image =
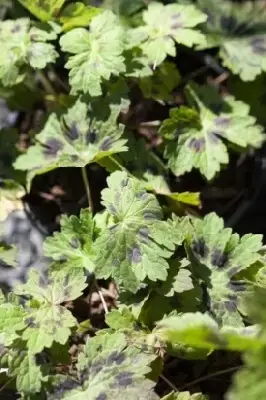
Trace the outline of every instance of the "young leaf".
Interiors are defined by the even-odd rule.
[[[58,15],[61,8],[65,2],[65,0],[17,0],[26,8],[36,17],[43,21],[48,21],[52,19]]]
[[[121,72],[125,72],[125,65],[122,53],[124,49],[124,34],[123,29],[120,24],[119,18],[110,11],[105,11],[93,18],[90,27],[90,32],[83,28],[77,28],[72,30],[61,37],[60,42],[62,50],[69,53],[73,54],[65,66],[70,70],[69,76],[73,94],[79,92],[88,93],[92,96],[100,96],[102,93],[101,84],[104,79],[109,80],[112,75],[118,76]]]
[[[90,110],[85,102],[78,100],[73,107],[69,109],[67,113],[59,119],[55,113],[51,114],[43,130],[36,137],[36,144],[30,147],[27,152],[19,157],[14,164],[15,168],[29,171],[28,176],[29,181],[37,174],[41,174],[57,167],[82,167],[109,155],[127,150],[125,146],[126,140],[121,139],[124,128],[122,124],[117,124],[116,121],[119,111],[117,106],[111,107],[111,111],[107,120],[102,118]]]
[[[53,45],[45,42],[56,39],[58,31],[57,25],[51,23],[30,28],[30,21],[27,17],[14,20],[7,20],[0,22],[0,38],[1,44],[0,67],[0,80],[4,86],[11,86],[19,83],[23,80],[25,75],[22,68],[28,64],[34,68],[39,69],[43,69],[46,65],[55,61],[58,55]]]
[[[96,267],[96,274],[97,278],[107,278],[111,276],[115,279],[118,284],[122,284],[130,291],[136,291],[140,281],[143,281],[147,276],[151,281],[162,280],[166,280],[168,265],[165,259],[171,255],[171,251],[164,246],[160,246],[153,238],[151,229],[156,223],[162,219],[162,214],[161,209],[154,195],[147,193],[143,188],[142,183],[137,180],[128,177],[126,173],[118,171],[113,173],[108,179],[109,188],[102,190],[102,203],[107,209],[109,213],[114,219],[114,224],[106,229],[95,242],[94,247],[96,255],[94,260]]]
[[[256,349],[262,348],[262,342],[258,336],[258,331],[254,328],[250,333],[250,328],[235,329],[224,327],[219,329],[217,323],[208,315],[197,312],[195,313],[186,313],[182,315],[166,317],[157,323],[157,327],[153,332],[161,338],[175,345],[180,343],[191,347],[205,349],[224,349],[238,351],[243,351],[251,348]]]
[[[214,47],[220,46],[220,50],[219,54],[222,59],[224,65],[230,69],[234,74],[238,74],[243,81],[251,81],[262,72],[266,70],[266,11],[263,2],[258,1],[232,2],[228,0],[223,1],[219,6],[212,0],[198,0],[198,6],[208,14],[209,18],[202,28],[206,36],[206,45],[200,45],[199,48]]]
[[[67,5],[61,13],[60,16],[60,21],[63,25],[63,31],[67,31],[77,27],[84,27],[88,26],[92,19],[103,11],[99,8],[88,6],[81,2],[77,2],[72,4]]]
[[[237,309],[238,293],[246,289],[243,283],[232,278],[240,271],[250,266],[262,257],[259,252],[262,247],[262,235],[247,234],[240,238],[238,234],[232,232],[232,228],[224,228],[223,220],[213,213],[207,215],[204,219],[192,219],[192,229],[187,239],[186,244],[188,255],[192,264],[195,276],[200,276],[206,283],[208,298],[208,307],[210,312],[219,323],[230,326],[242,326],[243,323]]]
[[[82,270],[73,270],[67,274],[61,274],[55,275],[50,279],[50,283],[44,286],[37,271],[31,269],[27,283],[23,285],[18,285],[15,289],[16,294],[29,297],[35,301],[35,306],[28,309],[24,322],[26,328],[21,335],[22,339],[26,341],[29,353],[34,354],[41,352],[45,347],[50,348],[54,341],[64,345],[71,333],[70,328],[76,325],[76,321],[71,312],[61,305],[64,302],[76,299],[82,294],[82,290],[86,287],[85,279]]]
[[[46,255],[58,261],[64,261],[69,269],[78,268],[84,268],[92,272],[94,269],[94,264],[92,260],[92,253],[93,255],[92,245],[95,233],[95,228],[92,216],[89,210],[82,209],[79,218],[73,215],[69,217],[65,216],[62,216],[60,221],[61,231],[56,233],[52,236],[47,238],[44,243],[44,251]]]
[[[103,335],[90,339],[85,346],[84,353],[80,353],[78,364],[79,379],[74,381],[69,378],[63,383],[54,388],[48,399],[51,400],[55,398],[60,399],[73,399],[110,400],[114,398],[118,400],[124,400],[126,395],[127,400],[156,400],[160,398],[153,392],[154,382],[150,381],[145,377],[150,371],[149,364],[155,359],[154,355],[144,353],[133,347],[126,347],[126,341],[123,334],[117,333],[110,335]]]
[[[161,64],[169,54],[173,58],[176,54],[175,43],[180,43],[190,47],[195,44],[204,43],[204,36],[199,32],[193,28],[197,25],[206,21],[207,16],[200,11],[193,5],[182,5],[174,4],[164,5],[158,2],[151,2],[147,10],[143,12],[143,18],[145,25],[137,28],[131,31],[131,37],[132,45],[140,44],[143,51],[147,56],[149,60],[155,67]]]
[[[181,175],[192,170],[193,167],[199,169],[202,175],[211,180],[221,168],[221,166],[229,162],[228,152],[225,143],[225,141],[237,146],[238,149],[242,150],[250,146],[256,148],[260,147],[263,141],[265,140],[262,127],[256,124],[255,118],[249,115],[249,106],[242,102],[235,100],[233,96],[227,95],[222,98],[214,87],[206,86],[201,87],[196,85],[188,88],[188,93],[190,98],[190,102],[196,105],[198,111],[185,107],[175,108],[170,111],[170,118],[164,121],[160,129],[160,133],[166,140],[165,156],[169,159],[168,164],[172,171],[177,175]]]

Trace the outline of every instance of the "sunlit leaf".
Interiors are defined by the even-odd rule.
[[[21,4],[29,10],[32,14],[38,18],[43,21],[48,21],[57,16],[58,15],[61,8],[65,2],[65,0],[18,0]]]

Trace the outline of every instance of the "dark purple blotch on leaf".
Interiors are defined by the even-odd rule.
[[[209,132],[208,135],[208,137],[211,143],[213,144],[217,144],[219,142],[219,138],[216,136],[221,134],[219,133],[221,132]]]
[[[113,139],[110,137],[106,137],[102,142],[100,146],[100,150],[105,151],[109,151],[113,144]]]
[[[153,220],[157,219],[157,216],[155,214],[148,212],[144,212],[143,217],[145,220]]]
[[[200,152],[204,150],[205,146],[205,139],[203,138],[198,138],[200,139],[193,138],[189,143],[189,148],[196,152]]]
[[[80,243],[78,239],[76,238],[72,238],[70,242],[71,247],[74,249],[76,249],[80,247]]]
[[[44,150],[43,152],[45,157],[56,157],[59,151],[62,150],[63,146],[63,143],[60,141],[56,139],[48,139],[44,146]]]
[[[214,121],[214,124],[218,127],[228,127],[228,124],[229,126],[231,122],[231,118],[227,117],[216,117]]]
[[[127,186],[128,184],[128,178],[126,178],[122,180],[121,183],[121,187],[123,188]]]
[[[220,22],[222,29],[226,31],[226,32],[230,32],[235,31],[236,27],[237,29],[238,22],[236,18],[232,16],[228,16],[222,15],[220,19]]]
[[[133,380],[133,374],[131,372],[125,371],[120,373],[116,376],[116,380],[119,386],[126,387],[132,384]]]
[[[252,48],[252,51],[256,54],[262,54],[260,55],[266,54],[266,42],[265,38],[261,37],[259,37],[251,39],[250,44]]]
[[[139,247],[137,246],[136,246],[132,249],[130,257],[131,258],[131,262],[136,264],[140,263],[142,258],[141,256],[141,252]]]
[[[202,238],[200,238],[196,240],[193,240],[192,245],[191,243],[191,248],[194,254],[198,255],[203,258],[205,258],[208,256],[209,252],[209,250],[206,244],[204,239]]]
[[[211,257],[211,261],[212,265],[219,268],[223,268],[227,262],[228,260],[228,254],[225,253],[218,249],[215,249],[212,254]]]
[[[76,122],[73,122],[69,130],[68,128],[65,134],[68,139],[72,141],[77,140],[79,138],[80,134],[80,133],[77,126]]]
[[[136,195],[136,198],[141,200],[145,200],[148,196],[147,192],[143,191],[142,192],[138,192]]]
[[[106,364],[107,365],[117,364],[118,365],[122,364],[125,359],[125,357],[124,353],[119,353],[118,351],[114,351],[109,355],[107,359]]]
[[[12,33],[16,33],[20,31],[21,30],[21,26],[19,24],[15,24],[11,31]]]
[[[237,309],[237,307],[234,301],[230,300],[229,301],[225,301],[224,305],[225,305],[226,310],[230,312],[235,312]]]
[[[141,227],[138,233],[140,237],[146,241],[146,239],[150,238],[149,237],[149,231],[147,227]]]
[[[95,400],[107,400],[107,395],[103,392],[101,393],[97,396]]]
[[[93,131],[89,130],[88,131],[86,135],[86,145],[91,144],[93,144],[97,142],[97,135],[96,131],[92,130]]]

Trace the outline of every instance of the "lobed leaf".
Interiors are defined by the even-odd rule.
[[[2,46],[1,45],[0,66],[0,80],[4,86],[11,86],[19,83],[24,79],[25,73],[24,67],[28,65],[36,69],[43,69],[50,63],[54,63],[58,55],[53,45],[46,42],[48,41],[56,39],[58,33],[59,33],[57,25],[51,23],[42,25],[42,24],[30,27],[30,20],[27,18],[20,18],[15,20],[6,20],[0,22],[0,39]]]
[[[168,265],[165,259],[171,255],[171,251],[164,245],[161,246],[154,238],[154,234],[152,230],[156,231],[157,224],[162,218],[162,213],[159,205],[154,195],[147,193],[143,188],[142,183],[135,179],[128,177],[125,172],[116,171],[107,180],[109,188],[102,190],[102,203],[113,218],[113,224],[107,228],[101,234],[95,241],[94,248],[96,253],[95,260],[96,269],[95,271],[97,278],[107,278],[111,276],[115,279],[117,283],[122,284],[130,291],[136,291],[139,285],[146,277],[153,281],[160,280],[166,280]]]
[[[90,26],[90,32],[83,28],[77,28],[72,30],[61,37],[60,44],[63,51],[73,54],[69,59],[65,67],[70,70],[69,76],[73,95],[79,92],[88,93],[92,96],[100,96],[102,93],[101,84],[103,80],[109,80],[112,75],[118,76],[120,73],[125,72],[125,65],[122,53],[124,49],[124,38],[123,29],[120,24],[119,18],[110,11],[106,10],[92,19]]]
[[[84,268],[92,272],[95,267],[92,260],[93,254],[93,248],[92,246],[95,234],[95,226],[92,215],[89,209],[82,209],[79,217],[72,215],[70,217],[62,216],[60,220],[61,231],[53,234],[53,236],[47,238],[44,243],[44,251],[47,256],[52,258],[57,261],[61,261],[66,264],[68,269],[79,268]]]
[[[148,4],[148,9],[143,12],[143,20],[145,24],[131,31],[131,40],[132,46],[139,44],[145,54],[154,66],[154,68],[162,63],[168,55],[174,57],[176,54],[175,43],[180,43],[190,47],[195,44],[204,43],[204,36],[198,31],[192,28],[208,19],[206,15],[192,5],[186,5],[174,4],[164,5],[158,2],[152,2]]]
[[[188,92],[191,104],[195,104],[197,111],[186,107],[175,108],[170,111],[170,118],[165,120],[160,129],[160,133],[166,140],[165,156],[168,160],[168,164],[172,171],[177,175],[181,175],[192,170],[192,168],[197,168],[209,181],[219,172],[222,166],[228,164],[229,160],[228,151],[225,143],[234,145],[237,150],[243,150],[248,147],[252,147],[256,148],[260,147],[265,139],[262,127],[256,124],[255,118],[249,115],[249,107],[245,103],[235,100],[233,96],[229,95],[221,97],[215,88],[206,86],[201,87],[194,85],[193,88],[189,87]]]
[[[121,107],[116,105],[111,106],[108,119],[102,117],[100,111],[98,115],[93,108],[93,112],[84,101],[77,100],[75,104],[70,108],[66,114],[58,118],[55,113],[51,114],[42,131],[36,137],[36,144],[30,147],[25,154],[18,157],[14,165],[16,169],[28,170],[28,183],[32,180],[35,175],[43,173],[58,167],[83,167],[88,164],[99,160],[109,155],[127,150],[125,146],[126,140],[121,138],[124,128],[122,124],[117,124],[116,120]]]
[[[224,221],[214,213],[208,214],[204,219],[192,219],[192,229],[190,233],[187,237],[186,244],[188,255],[193,267],[194,276],[200,277],[205,280],[208,297],[208,309],[215,319],[221,324],[231,326],[243,326],[242,319],[237,310],[238,300],[239,293],[245,291],[246,285],[242,282],[235,279],[235,275],[240,271],[247,268],[257,261],[261,259],[260,251],[262,247],[262,235],[246,234],[240,238],[238,234],[232,232],[232,228],[224,228]]]
[[[65,2],[65,0],[17,0],[26,8],[36,17],[43,21],[49,21],[54,17],[58,15],[61,8]]]
[[[123,334],[118,333],[110,335],[102,335],[89,340],[85,346],[84,353],[79,355],[78,367],[79,377],[78,382],[69,379],[55,388],[48,399],[56,399],[81,400],[85,399],[98,400],[103,399],[107,400],[115,398],[119,400],[126,398],[130,400],[155,400],[159,398],[153,391],[154,383],[145,377],[150,371],[149,364],[155,359],[155,355],[146,354],[133,347],[126,347],[126,341]]]

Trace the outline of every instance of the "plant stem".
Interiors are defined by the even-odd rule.
[[[87,197],[90,209],[92,214],[94,213],[94,210],[92,198],[90,188],[89,182],[87,174],[86,167],[83,167],[81,168],[83,181],[85,188]]]
[[[172,389],[176,392],[180,392],[179,391],[175,385],[162,374],[160,374],[160,378],[166,382],[169,386]]]
[[[0,393],[4,391],[3,390],[16,378],[14,377],[11,378],[4,383],[0,388]]]
[[[42,71],[39,71],[38,73],[38,77],[42,85],[46,91],[46,92],[51,94],[55,96],[56,96],[56,93],[52,85],[49,80]]]
[[[203,381],[219,376],[224,374],[236,371],[239,369],[239,366],[235,367],[228,368],[223,370],[208,374],[202,377],[188,383],[184,385],[180,388],[180,392],[181,391],[186,388],[188,388]]]
[[[94,283],[97,291],[100,297],[101,301],[102,302],[105,313],[106,314],[108,314],[109,313],[107,305],[101,290],[96,280],[95,279]]]
[[[114,158],[111,156],[109,156],[109,159],[121,170],[126,172],[130,177],[135,178],[135,176],[125,167],[118,161]]]

